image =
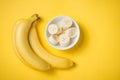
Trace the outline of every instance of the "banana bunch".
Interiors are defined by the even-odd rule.
[[[46,50],[41,44],[39,40],[38,34],[37,33],[36,26],[39,21],[39,16],[36,14],[34,14],[34,15],[27,19],[24,19],[18,20],[14,26],[12,39],[14,50],[16,51],[17,55],[23,63],[24,63],[32,68],[43,71],[45,71],[50,70],[53,66],[53,68],[66,69],[72,67],[74,64],[74,62],[68,59],[56,56],[49,53]]]

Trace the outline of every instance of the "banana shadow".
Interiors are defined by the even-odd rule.
[[[46,71],[42,71],[36,70],[36,73],[39,74],[43,73],[44,74],[48,76],[54,75],[55,76],[56,75],[57,76],[58,71],[68,71],[76,68],[74,67],[76,66],[75,64],[73,67],[65,69],[63,69],[51,68],[51,69]]]
[[[42,73],[46,75],[55,75],[56,74],[56,70],[52,68],[51,69],[46,71],[42,71],[36,70],[36,73]]]

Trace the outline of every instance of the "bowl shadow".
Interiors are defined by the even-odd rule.
[[[80,36],[79,40],[75,46],[70,49],[64,51],[67,53],[68,53],[68,54],[77,52],[79,49],[79,53],[80,53],[85,50],[86,46],[87,47],[89,43],[89,35],[85,25],[80,23],[79,21],[78,24],[80,27]],[[74,54],[73,53],[73,55],[74,55]]]

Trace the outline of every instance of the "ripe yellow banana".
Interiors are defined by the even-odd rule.
[[[39,18],[37,14],[34,15],[28,19],[23,20],[22,18],[22,20],[18,20],[18,23],[17,21],[14,27],[13,34],[13,44],[14,48],[17,52],[17,55],[21,58],[23,62],[35,69],[45,71],[50,69],[50,65],[45,61],[41,58],[36,55],[35,54],[33,50],[31,48],[29,44],[28,37],[29,31],[32,26],[32,24],[38,20]]]
[[[47,52],[43,47],[40,42],[37,34],[36,25],[38,23],[34,23],[36,24],[33,24],[32,28],[30,29],[29,36],[29,41],[32,48],[36,53],[36,55],[37,55],[42,58],[47,62],[50,64],[51,64],[51,66],[55,68],[64,69],[72,67],[74,64],[74,62],[68,59],[60,57],[55,56]]]

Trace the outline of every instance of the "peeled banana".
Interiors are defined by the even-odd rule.
[[[56,35],[50,35],[50,37],[48,39],[51,44],[56,45],[58,44],[58,36]]]
[[[58,21],[58,26],[62,28],[64,30],[65,30],[72,26],[73,23],[71,18],[67,17],[63,18],[59,23]]]
[[[70,37],[65,34],[61,34],[59,37],[59,44],[64,47],[68,46],[70,43]]]
[[[77,35],[77,29],[74,27],[72,27],[68,29],[65,31],[65,34],[71,38],[75,38]]]
[[[47,62],[53,67],[55,68],[64,69],[72,67],[74,64],[74,62],[68,59],[56,56],[49,53],[44,49],[39,40],[37,33],[36,26],[34,26],[30,29],[29,36],[29,41],[32,48],[36,54],[37,55],[42,58]]]
[[[62,28],[57,26],[56,24],[50,24],[48,27],[48,32],[51,34],[58,34],[62,32]]]
[[[17,21],[14,27],[13,33],[13,37],[12,39],[14,48],[19,56],[22,60],[23,62],[35,69],[45,71],[50,69],[51,68],[49,64],[41,58],[39,58],[39,57],[35,55],[34,51],[32,50],[30,45],[29,44],[28,37],[29,31],[32,26],[32,24],[38,20],[39,19],[38,15],[34,14],[36,15],[34,15],[28,19],[22,19]]]
[[[51,22],[52,23],[48,25],[47,28],[47,34],[49,33],[49,36],[48,34],[47,36],[49,43],[53,46],[58,47],[56,48],[60,47],[64,47],[63,48],[71,46],[73,42],[73,39],[74,41],[76,37],[77,39],[78,31],[75,25],[73,20],[69,17],[67,16],[65,16],[55,21]]]

